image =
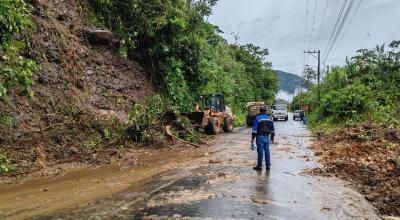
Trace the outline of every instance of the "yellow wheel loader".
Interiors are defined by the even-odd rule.
[[[184,117],[185,115],[191,121],[195,128],[200,128],[204,129],[207,134],[214,135],[219,134],[222,130],[225,132],[233,132],[233,124],[234,118],[231,109],[225,105],[225,99],[223,94],[218,93],[216,94],[206,95],[201,97],[200,105],[196,105],[195,112],[183,113]]]

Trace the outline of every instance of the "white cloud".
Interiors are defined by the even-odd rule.
[[[303,67],[303,55],[305,35],[306,0],[219,0],[209,21],[219,26],[224,33],[224,37],[230,42],[234,40],[232,33],[239,33],[240,38],[239,42],[243,44],[250,43],[269,49],[270,53],[269,60],[273,62],[274,68],[290,72],[301,74]],[[400,29],[398,23],[400,19],[400,0],[362,0],[362,3],[350,27],[343,38],[339,38],[337,47],[332,52],[326,64],[343,64],[346,57],[354,55],[356,50],[363,48],[373,48],[377,44],[388,43],[394,40],[400,40]],[[338,0],[329,0],[326,18],[321,30],[320,43],[316,46],[317,38],[321,24],[323,9],[325,5],[325,0],[317,0],[318,4],[313,36],[310,49],[321,49],[323,53],[326,46],[342,2]],[[309,0],[308,39],[311,33],[315,0]],[[310,57],[310,65],[316,65],[316,58]]]

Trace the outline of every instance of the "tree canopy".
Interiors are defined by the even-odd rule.
[[[122,38],[128,55],[134,53],[141,53],[144,57],[143,61],[152,71],[153,82],[165,96],[175,105],[179,106],[183,110],[191,109],[194,103],[200,95],[210,93],[221,92],[226,95],[228,104],[237,109],[243,109],[247,101],[260,100],[272,103],[277,89],[277,78],[275,73],[271,68],[271,64],[264,62],[269,50],[250,44],[241,46],[229,44],[219,35],[220,31],[216,26],[207,22],[205,18],[212,13],[211,7],[216,4],[216,0],[203,0],[199,1],[191,0],[168,0],[164,1],[154,0],[91,0],[93,8],[103,25],[115,32]]]

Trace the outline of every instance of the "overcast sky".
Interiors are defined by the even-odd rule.
[[[239,43],[243,44],[250,43],[269,49],[270,53],[268,60],[272,62],[273,68],[301,75],[304,63],[303,49],[319,49],[324,53],[331,33],[339,13],[343,0],[328,0],[324,23],[323,15],[327,0],[309,0],[308,11],[308,24],[306,33],[306,16],[307,0],[220,0],[214,8],[214,14],[209,18],[210,22],[219,26],[224,32],[223,36],[230,42],[234,42],[234,32],[240,36]],[[357,12],[349,27],[345,26],[342,30],[343,35],[339,37],[337,42],[326,62],[327,65],[338,64],[343,64],[346,56],[353,56],[356,50],[363,48],[374,48],[376,44],[389,43],[393,40],[400,40],[400,0],[362,0]],[[315,57],[309,57],[307,64],[313,66],[317,64]],[[349,22],[360,0],[355,0],[352,12],[349,16]],[[316,13],[313,12],[317,1]]]

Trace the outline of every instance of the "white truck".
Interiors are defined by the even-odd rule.
[[[288,108],[287,104],[277,104],[273,106],[272,112],[272,116],[274,120],[275,121],[279,120],[283,120],[287,121],[288,119]]]

